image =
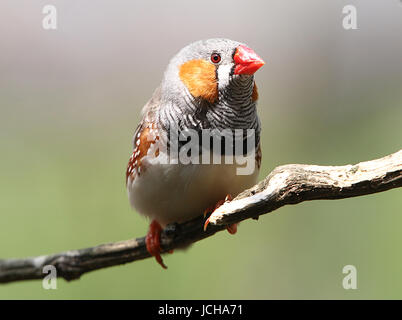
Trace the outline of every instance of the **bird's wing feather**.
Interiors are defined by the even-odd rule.
[[[126,172],[126,183],[129,176],[134,176],[134,174],[140,174],[142,166],[141,159],[148,154],[149,148],[159,139],[159,135],[158,130],[156,123],[156,118],[157,110],[160,106],[161,94],[160,86],[154,92],[152,97],[145,105],[142,110],[142,115],[143,117],[136,129],[133,138],[133,147],[134,149],[131,157],[130,157]]]

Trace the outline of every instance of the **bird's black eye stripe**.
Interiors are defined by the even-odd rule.
[[[230,71],[230,76],[233,76],[234,75],[235,65],[236,64],[234,64]],[[235,48],[234,49],[232,53],[232,60],[234,60],[234,57],[237,51],[237,47]]]
[[[212,53],[211,56],[211,62],[215,63],[216,64],[220,62],[221,60],[221,56],[220,54],[215,52],[216,53]]]
[[[234,59],[234,57],[237,51],[237,46],[233,51],[232,56],[233,61]]]
[[[233,76],[234,75],[235,67],[237,66],[233,65],[230,71],[230,76]]]

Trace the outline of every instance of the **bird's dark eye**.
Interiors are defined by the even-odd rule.
[[[216,64],[217,62],[218,64],[221,60],[221,58],[220,54],[216,53],[213,53],[211,56],[211,61]]]

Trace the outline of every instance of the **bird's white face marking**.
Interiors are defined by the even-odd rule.
[[[218,67],[217,72],[218,70],[218,86],[219,90],[221,90],[225,88],[229,85],[230,78],[230,74],[232,67],[233,69],[233,64],[223,64],[219,66]]]

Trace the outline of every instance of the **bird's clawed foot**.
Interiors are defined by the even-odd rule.
[[[164,264],[161,256],[160,237],[162,229],[161,225],[155,220],[153,220],[150,225],[148,233],[147,233],[145,241],[146,241],[146,246],[147,250],[151,255],[155,257],[156,261],[165,269],[168,267]]]
[[[208,207],[204,212],[204,218],[209,213],[211,214],[218,208],[222,205],[227,202],[229,202],[233,199],[231,195],[229,194],[224,198],[226,199],[218,201],[216,205],[211,207]],[[235,223],[237,224],[232,224],[228,226],[227,227],[227,231],[231,234],[235,234],[237,231],[237,225],[239,224]],[[209,223],[209,216],[208,218],[205,222],[204,227],[204,231],[206,230]]]
[[[238,223],[234,223],[236,224],[232,224],[228,226],[227,227],[227,231],[231,234],[233,235],[237,233],[237,231]]]

